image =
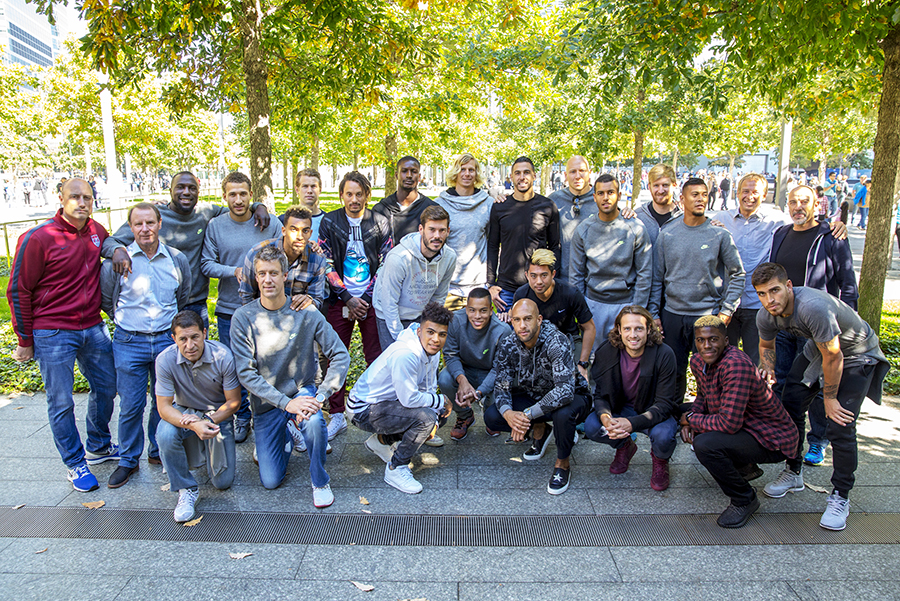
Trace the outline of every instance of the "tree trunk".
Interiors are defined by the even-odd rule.
[[[257,201],[265,203],[270,212],[274,212],[274,197],[272,189],[272,165],[270,131],[270,106],[267,83],[268,73],[266,56],[261,44],[261,33],[260,28],[263,15],[259,4],[251,0],[240,0],[240,10],[236,11],[243,49],[242,65],[244,73],[250,137],[250,163],[251,179],[254,197]]]
[[[825,180],[826,176],[827,158],[823,155],[819,160],[818,173],[818,179],[819,185],[824,185]]]
[[[385,197],[397,191],[397,182],[396,165],[398,145],[396,135],[397,134],[391,133],[384,138],[384,144],[385,156],[387,160],[385,171],[385,189],[384,193]]]
[[[288,191],[292,189],[292,187],[289,182],[290,175],[289,168],[289,160],[288,152],[284,151],[282,159],[283,177],[283,188],[284,200],[286,201],[291,193]]]
[[[679,151],[677,147],[674,149],[672,165],[673,170],[677,173],[678,169],[678,165]]]
[[[552,163],[546,162],[541,166],[540,183],[540,194],[546,196],[550,193],[549,192],[551,181]]]
[[[359,157],[358,151],[354,150],[353,165],[353,171],[358,171],[358,167]]]
[[[891,231],[894,195],[897,188],[900,171],[900,92],[900,25],[895,25],[881,44],[884,52],[883,87],[880,102],[875,141],[872,180],[869,204],[869,218],[859,284],[860,296],[858,307],[860,316],[869,323],[876,332],[880,332],[880,320],[892,238]]]
[[[736,197],[735,182],[734,168],[736,156],[730,154],[729,159],[729,169],[730,185],[728,194],[729,200],[733,197]]]
[[[318,171],[319,167],[320,149],[320,140],[317,134],[314,134],[313,139],[313,145],[311,153],[310,168],[314,170]]]
[[[332,172],[332,188],[337,188],[338,174],[338,164],[336,159],[333,159],[331,164]]]
[[[643,154],[644,136],[644,132],[640,130],[634,130],[633,174],[631,206],[632,210],[636,204],[637,198],[640,194],[641,190]],[[641,91],[639,95],[643,94]]]
[[[298,166],[298,162],[295,155],[292,155],[290,160],[291,170],[291,205],[299,204],[299,196],[296,187],[294,183],[297,179],[297,175],[299,171]]]

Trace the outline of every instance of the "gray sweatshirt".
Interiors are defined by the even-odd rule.
[[[447,340],[443,350],[443,354],[446,368],[455,381],[459,375],[464,375],[464,366],[489,371],[478,389],[484,395],[491,394],[497,374],[492,370],[494,357],[499,341],[506,336],[512,334],[512,329],[492,314],[490,322],[480,330],[476,330],[468,321],[465,308],[456,311],[449,327]]]
[[[589,188],[586,193],[576,197],[567,186],[562,189],[555,191],[548,196],[555,203],[559,212],[560,230],[561,263],[557,268],[557,277],[567,279],[571,284],[571,275],[569,271],[571,260],[570,249],[574,234],[579,225],[589,217],[598,214],[598,209],[593,197],[593,190]],[[578,215],[576,215],[574,209],[577,201]]]
[[[629,303],[646,307],[649,301],[652,278],[652,246],[645,228],[640,220],[617,218],[611,222],[606,222],[593,215],[576,227],[571,244],[571,263],[569,273],[569,282],[585,296],[593,301],[618,304]]]
[[[738,252],[731,235],[725,228],[711,226],[709,219],[699,226],[687,226],[682,219],[669,222],[661,231],[654,246],[655,256],[654,271],[649,310],[655,317],[659,317],[660,305],[663,288],[666,294],[665,309],[677,315],[697,316],[720,313],[731,316],[738,306],[744,286],[745,272]]]
[[[254,414],[264,413],[276,407],[284,409],[301,387],[314,386],[318,359],[314,341],[318,343],[330,364],[317,393],[329,397],[341,387],[349,370],[350,359],[348,351],[323,315],[313,306],[300,311],[291,311],[289,299],[279,310],[270,311],[263,307],[260,300],[256,300],[235,310],[231,327],[231,346],[238,378],[250,396],[251,408]]]
[[[215,313],[229,317],[241,304],[238,292],[239,283],[234,274],[236,267],[243,267],[246,254],[252,247],[263,241],[278,237],[281,233],[280,222],[274,215],[270,215],[270,223],[268,229],[262,230],[255,226],[252,218],[244,222],[238,222],[231,218],[230,212],[214,218],[209,222],[201,255],[201,271],[204,276],[218,279],[218,298]]]
[[[438,255],[429,261],[421,252],[421,234],[416,232],[408,234],[401,239],[398,245],[389,251],[378,271],[373,293],[373,306],[378,317],[386,322],[387,326],[395,340],[404,329],[402,321],[418,320],[425,306],[430,302],[436,302],[443,305],[447,297],[450,281],[457,264],[457,255],[453,249],[445,245]]]
[[[446,210],[450,217],[450,232],[446,245],[457,253],[457,265],[450,282],[449,293],[465,297],[474,287],[482,287],[486,286],[487,230],[493,201],[485,190],[478,190],[471,196],[460,196],[455,194],[455,190],[451,188],[441,192],[435,202]]]

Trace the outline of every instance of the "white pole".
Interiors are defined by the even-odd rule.
[[[117,166],[114,132],[112,116],[111,93],[105,86],[100,92],[101,114],[107,176],[106,189],[105,193],[108,198],[111,209],[124,208],[124,204],[121,198],[122,178]],[[98,77],[98,82],[102,85],[108,83],[108,76],[101,73]]]

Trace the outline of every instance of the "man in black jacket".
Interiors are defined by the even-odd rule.
[[[346,174],[339,185],[339,191],[344,207],[326,214],[320,226],[318,243],[328,262],[326,277],[331,289],[326,318],[346,347],[350,347],[354,324],[359,325],[366,362],[370,364],[380,355],[381,351],[372,299],[377,270],[392,246],[388,220],[365,207],[371,196],[371,187],[368,180],[359,172],[353,171]],[[343,414],[346,389],[343,385],[329,400],[331,420],[337,419],[339,425],[331,428],[334,433],[346,428]]]
[[[610,467],[611,474],[626,473],[631,459],[637,451],[637,446],[632,437],[632,432],[642,432],[650,436],[653,467],[650,486],[655,490],[662,491],[669,487],[668,461],[676,447],[677,423],[672,413],[676,410],[675,393],[676,362],[674,352],[662,342],[662,336],[648,311],[636,304],[623,308],[616,318],[615,325],[608,338],[596,351],[591,374],[595,383],[594,410],[585,421],[586,438],[615,447],[616,455]]]
[[[431,199],[417,191],[420,179],[420,165],[419,160],[411,156],[405,156],[398,160],[396,167],[397,187],[396,192],[386,197],[372,208],[373,212],[384,216],[389,222],[393,247],[399,245],[400,241],[404,236],[418,231],[421,213],[429,206],[437,204]]]

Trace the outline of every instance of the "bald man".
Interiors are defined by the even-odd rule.
[[[557,457],[547,491],[554,495],[562,494],[568,488],[570,471],[570,455],[576,440],[576,425],[584,421],[590,410],[588,382],[576,370],[568,339],[552,324],[543,320],[535,303],[529,299],[521,299],[514,304],[509,316],[515,335],[506,337],[499,342],[493,365],[496,376],[494,392],[495,403],[485,410],[484,418],[486,427],[494,431],[512,432],[513,441],[520,442],[525,440],[530,430],[533,443],[523,456],[525,460],[534,461],[542,459],[552,434],[556,435]],[[517,379],[516,393],[512,393],[512,382]]]
[[[61,206],[55,216],[25,233],[19,239],[7,293],[18,345],[13,354],[14,359],[21,362],[37,359],[45,386],[51,431],[57,448],[67,469],[67,478],[80,493],[98,489],[98,482],[87,465],[119,459],[118,446],[111,442],[109,426],[116,389],[116,376],[110,335],[100,316],[100,247],[108,235],[103,226],[91,219],[94,198],[90,184],[83,179],[73,178],[62,184],[60,192]],[[76,423],[73,398],[74,368],[76,361],[90,384],[86,421],[87,439],[85,452]]]
[[[561,259],[557,277],[567,280],[570,260],[569,247],[575,231],[579,224],[591,215],[597,215],[598,210],[593,198],[591,187],[591,172],[589,164],[583,156],[576,155],[569,158],[566,164],[565,176],[567,187],[552,193],[549,197],[555,204],[559,212],[561,240]]]

